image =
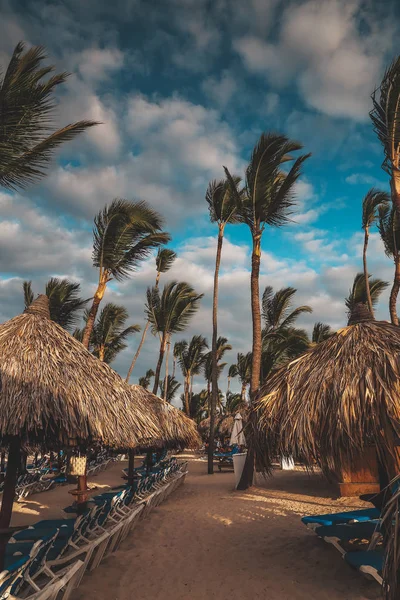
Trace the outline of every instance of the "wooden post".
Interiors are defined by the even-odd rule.
[[[5,477],[3,494],[0,513],[0,529],[3,530],[0,536],[0,572],[3,570],[5,558],[6,546],[11,534],[6,531],[9,528],[11,519],[17,478],[17,472],[20,466],[21,454],[20,450],[21,446],[20,438],[14,437],[10,443],[8,457],[7,468]]]
[[[128,477],[127,482],[128,480],[128,485],[132,486],[134,483],[134,458],[135,454],[134,453],[134,449],[129,449],[128,452]]]

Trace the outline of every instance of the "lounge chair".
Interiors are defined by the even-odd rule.
[[[381,514],[379,509],[375,508],[370,508],[366,509],[362,509],[336,513],[331,513],[319,515],[312,515],[304,517],[300,520],[310,529],[315,530],[317,527],[356,522],[363,522],[375,519],[379,519]]]
[[[346,544],[352,540],[363,539],[368,540],[368,548],[370,549],[374,548],[377,542],[381,539],[382,535],[380,531],[381,521],[377,520],[370,520],[372,521],[350,523],[329,525],[330,526],[320,526],[315,529],[315,533],[340,551],[343,556],[346,552]]]
[[[344,554],[344,559],[349,565],[365,574],[373,577],[381,586],[383,582],[382,573],[383,571],[384,555],[382,550],[376,549],[375,550],[361,551],[348,552]]]

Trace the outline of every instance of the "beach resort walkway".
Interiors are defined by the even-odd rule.
[[[280,472],[271,480],[247,493],[233,491],[234,480],[232,472],[217,473],[213,476],[206,476],[206,462],[190,457],[189,474],[185,484],[166,501],[152,512],[149,518],[141,522],[116,553],[107,558],[96,571],[85,576],[79,589],[73,593],[73,600],[257,600],[374,600],[380,597],[379,585],[366,580],[347,566],[336,551],[303,527],[299,517],[305,514],[351,509],[356,503],[346,500],[332,501],[330,493],[319,476],[309,477],[301,472]]]

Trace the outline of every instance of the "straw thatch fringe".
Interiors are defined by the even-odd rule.
[[[234,419],[235,415],[229,414],[227,415],[221,415],[217,416],[216,423],[216,435],[218,435],[226,437],[231,435],[234,423]],[[210,418],[208,417],[200,422],[198,426],[198,430],[203,439],[208,439],[210,431]],[[240,412],[243,420],[243,425],[246,426],[248,419],[248,414],[249,412],[247,407],[242,406],[237,412]]]
[[[188,448],[196,448],[200,445],[200,441],[195,422],[178,409],[142,387],[137,385],[130,385],[134,400],[139,399],[140,403],[152,416],[153,423],[157,423],[159,430],[159,437],[148,436],[142,439],[140,444],[142,448],[149,447],[157,447],[161,446],[171,448],[185,447]]]
[[[109,446],[128,448],[138,446],[141,439],[159,436],[159,428],[152,413],[146,411],[139,398],[132,394],[118,374],[87,351],[83,345],[62,328],[48,318],[48,298],[41,295],[25,313],[10,320],[0,326],[0,444],[6,444],[11,436],[20,436],[23,444],[43,444],[50,448],[84,444],[99,441]]]
[[[363,455],[367,446],[374,445],[389,474],[395,467],[394,447],[400,433],[400,329],[386,322],[364,322],[341,329],[329,339],[314,347],[278,371],[261,389],[255,406],[256,418],[254,441],[258,459],[267,471],[276,455],[293,456],[311,467],[316,460],[325,469],[336,470],[339,466]]]

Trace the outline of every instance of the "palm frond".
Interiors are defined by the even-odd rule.
[[[160,215],[149,207],[146,202],[131,202],[118,198],[113,200],[111,204],[104,207],[95,218],[93,253],[92,257],[94,266],[106,271],[114,278],[120,281],[128,277],[151,252],[155,248],[168,242],[170,238],[169,234],[161,231],[163,221]]]
[[[153,333],[162,333],[172,334],[184,331],[199,308],[199,303],[204,294],[197,294],[193,288],[187,283],[172,281],[165,285],[162,292],[155,286],[147,290],[147,302],[145,307],[145,311],[152,328]]]
[[[48,80],[43,79],[53,71],[53,66],[42,67],[42,63],[47,57],[43,47],[37,46],[26,50],[24,45],[21,41],[16,47],[3,77],[0,81],[0,185],[9,189],[23,188],[43,177],[55,150],[64,143],[73,139],[82,132],[98,123],[93,121],[85,120],[70,124],[52,132],[56,105],[55,94],[57,87],[66,81],[68,73],[53,74]]]
[[[124,328],[126,322],[129,317],[128,313],[125,307],[111,303],[107,303],[102,310],[93,328],[90,343],[93,354],[107,363],[111,363],[120,352],[127,347],[125,341],[132,334],[140,331],[140,325],[131,325]]]
[[[156,260],[156,269],[158,273],[164,273],[168,271],[172,266],[178,255],[173,250],[166,248],[159,248],[157,253]]]
[[[32,288],[32,282],[30,281],[24,281],[23,283],[23,287],[24,303],[25,309],[29,307],[32,303],[34,299],[34,296]]]
[[[329,325],[321,322],[315,322],[312,333],[312,343],[316,344],[320,343],[325,340],[332,336],[334,332]]]
[[[242,199],[243,192],[239,190],[239,185],[242,179],[237,176],[229,176],[231,177],[221,181],[214,180],[209,183],[206,193],[206,201],[208,205],[210,218],[211,222],[216,222],[220,224],[233,223],[239,222],[238,212]],[[232,185],[234,189],[232,192]]]
[[[372,99],[373,107],[370,114],[374,129],[383,147],[385,156],[382,168],[390,175],[395,171],[399,170],[400,121],[400,55],[392,63],[385,72],[380,86],[376,89],[372,95]]]
[[[348,310],[348,315],[350,316],[357,304],[363,304],[367,305],[367,296],[364,273],[359,272],[355,277],[352,288],[349,292],[349,296],[345,300],[345,305]],[[375,307],[379,300],[381,293],[388,287],[389,283],[377,278],[373,280],[369,274],[369,279],[370,293],[373,307]]]
[[[371,188],[367,193],[364,198],[362,204],[362,228],[365,229],[373,224],[377,220],[378,216],[379,206],[389,206],[390,200],[390,195],[386,192]]]

